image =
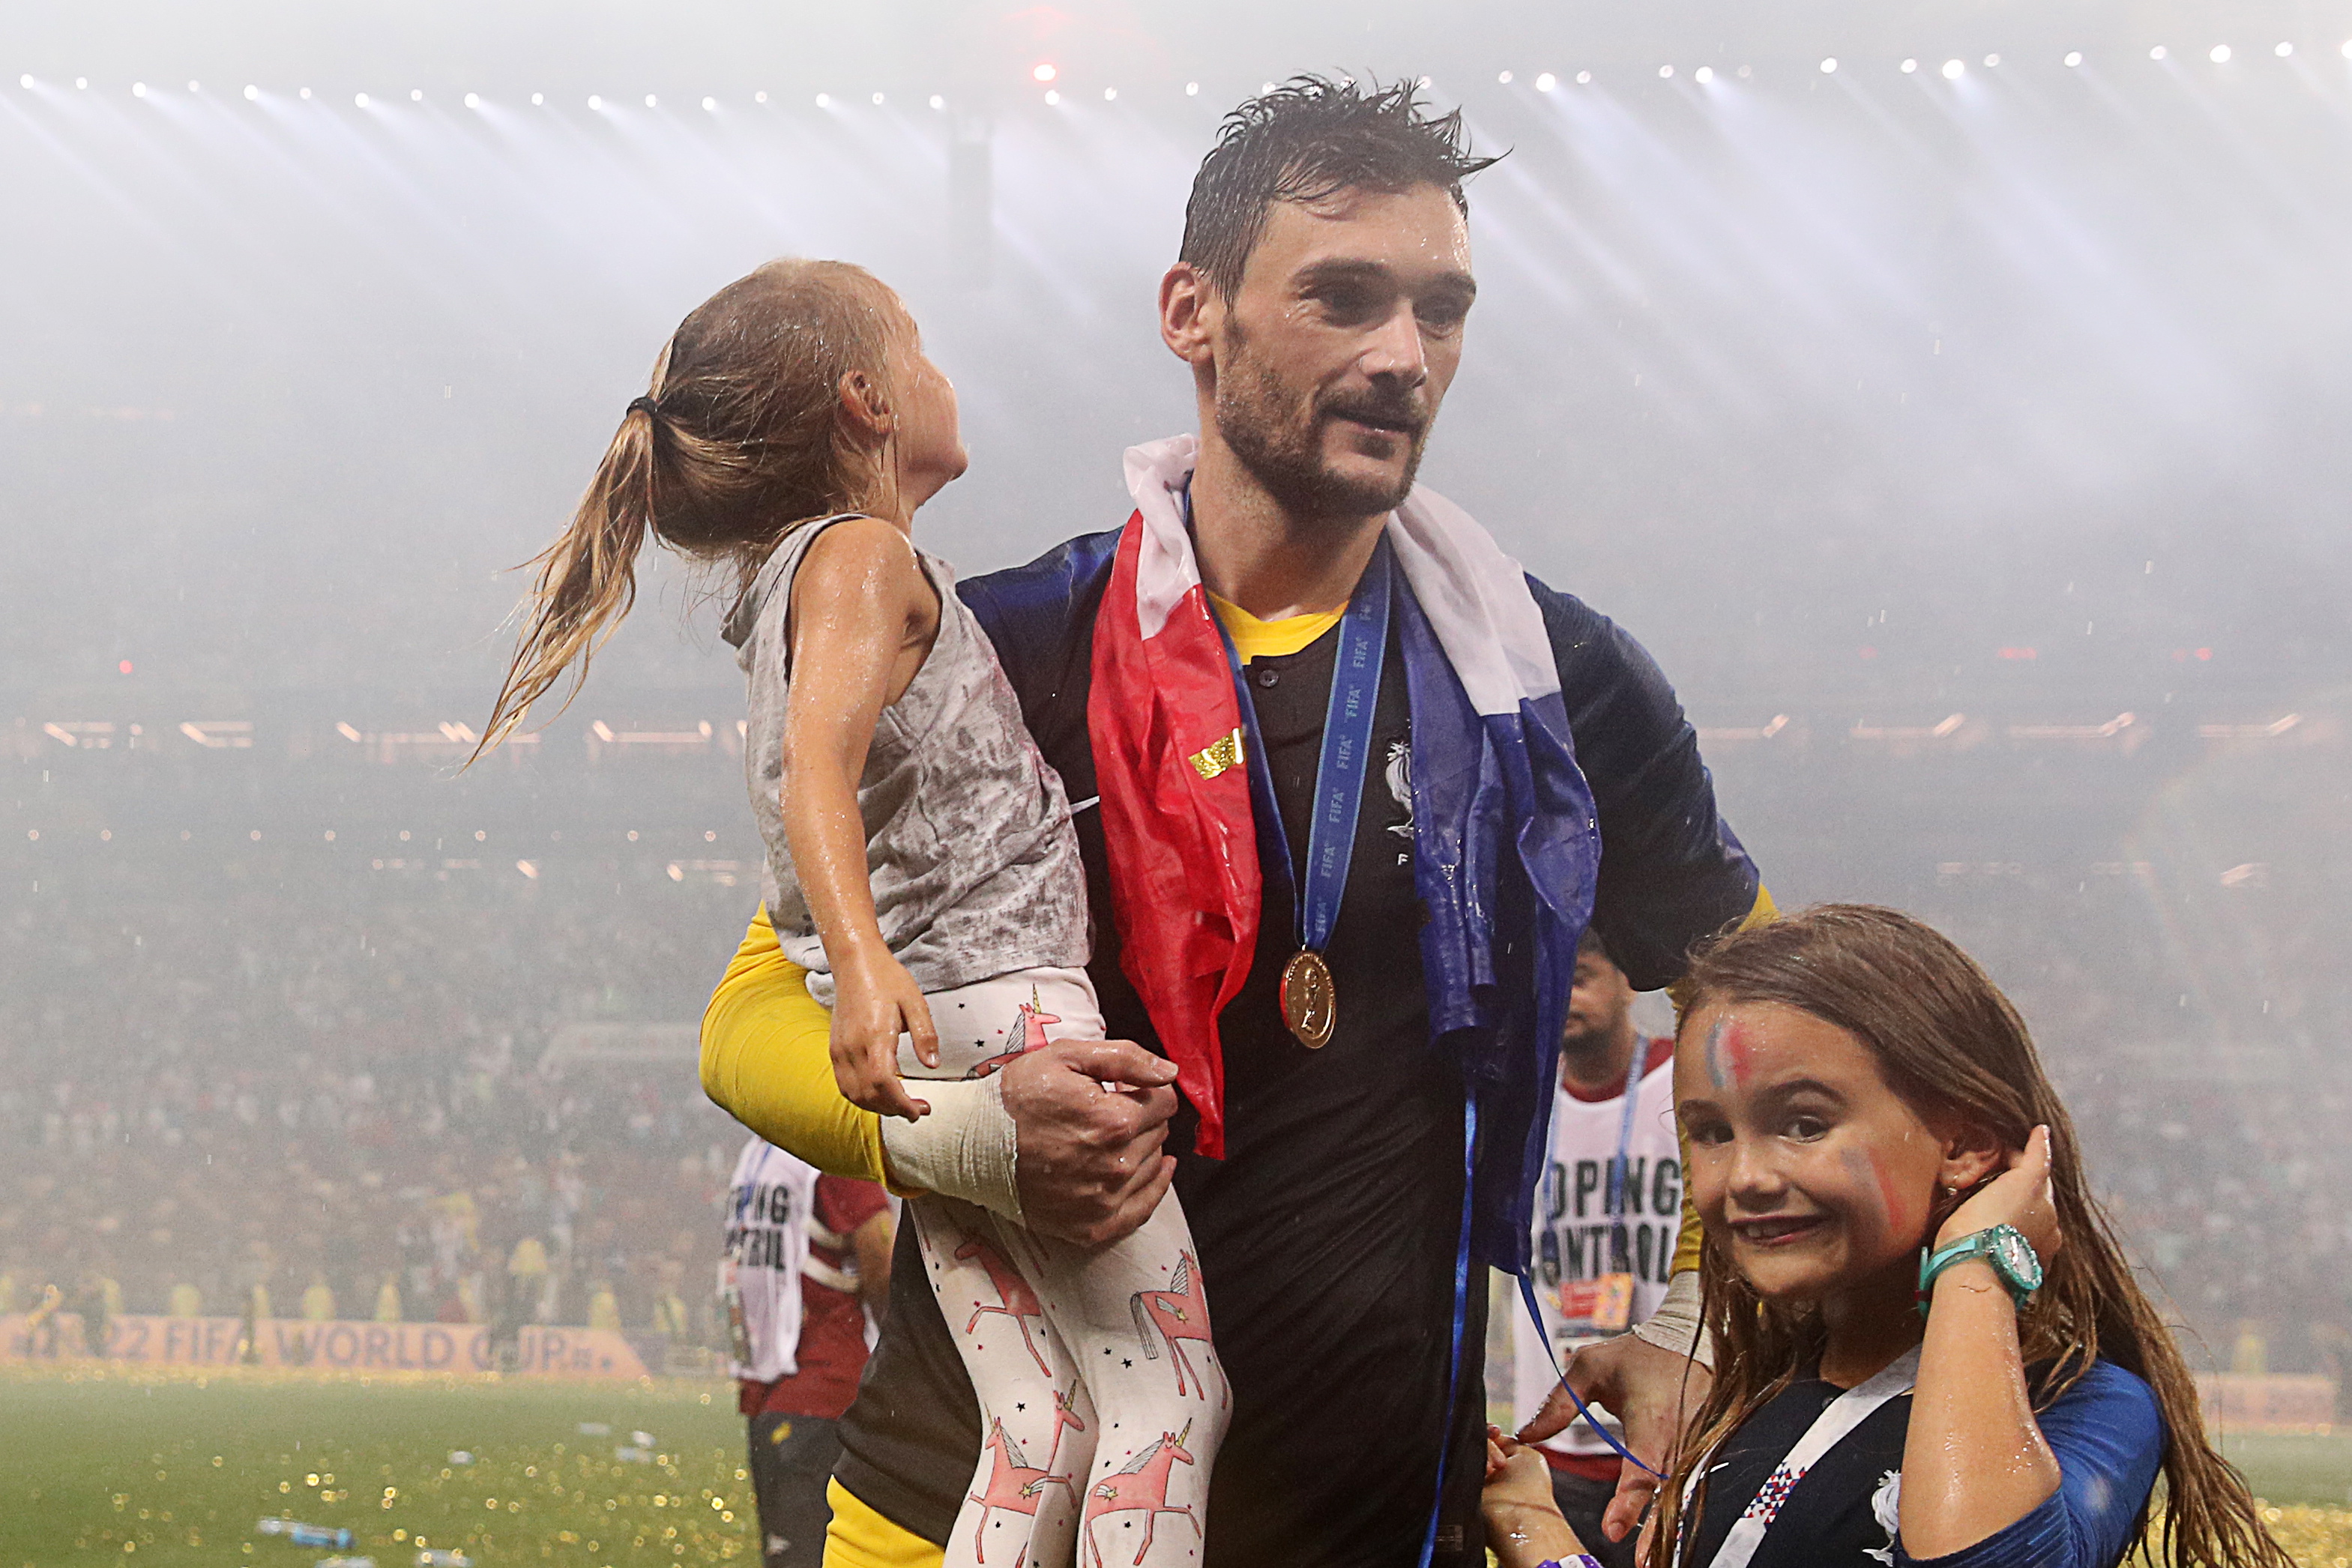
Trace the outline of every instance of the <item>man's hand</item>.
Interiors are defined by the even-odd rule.
[[[1131,1234],[1151,1215],[1173,1178],[1175,1160],[1160,1152],[1177,1101],[1174,1064],[1125,1041],[1056,1041],[1024,1054],[1002,1070],[1003,1105],[1014,1122],[1017,1144],[1015,1179],[1025,1224],[1034,1230],[1086,1247],[1102,1247]]]
[[[1622,1421],[1626,1447],[1654,1470],[1664,1471],[1686,1422],[1706,1397],[1712,1375],[1705,1367],[1625,1333],[1581,1348],[1571,1356],[1563,1378],[1587,1404],[1605,1407]],[[1639,1525],[1660,1483],[1656,1476],[1629,1464],[1622,1468],[1616,1492],[1602,1516],[1602,1531],[1611,1542],[1622,1541]],[[1562,1431],[1578,1413],[1566,1388],[1555,1388],[1539,1412],[1517,1435],[1522,1442],[1538,1442]]]

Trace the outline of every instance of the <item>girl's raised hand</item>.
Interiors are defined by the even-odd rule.
[[[858,955],[835,970],[836,996],[831,1022],[830,1052],[837,1083],[845,1098],[863,1109],[915,1121],[929,1111],[929,1105],[907,1094],[898,1072],[898,1043],[902,1034],[911,1036],[917,1055],[927,1066],[937,1067],[940,1057],[937,1033],[923,993],[897,959],[877,946],[874,952]]]
[[[1960,1205],[1938,1231],[1935,1244],[1939,1247],[1997,1225],[2010,1225],[2024,1235],[2044,1264],[2059,1250],[2063,1240],[2053,1196],[2051,1175],[2051,1130],[2045,1125],[2034,1128],[2024,1149],[2010,1157],[2009,1168]]]

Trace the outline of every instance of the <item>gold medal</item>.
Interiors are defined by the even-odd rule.
[[[1286,963],[1280,980],[1279,1003],[1285,1022],[1296,1037],[1309,1049],[1319,1049],[1330,1040],[1336,1022],[1336,991],[1330,969],[1318,952],[1303,948]]]

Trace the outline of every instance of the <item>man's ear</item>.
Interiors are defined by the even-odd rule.
[[[838,414],[855,433],[866,439],[877,443],[894,433],[898,419],[883,387],[876,378],[865,371],[854,370],[845,373],[838,383]]]
[[[1972,1122],[1959,1122],[1939,1134],[1944,1153],[1937,1179],[1940,1186],[1964,1193],[2008,1167],[2011,1152],[1990,1127]]]
[[[1177,261],[1164,274],[1159,295],[1160,328],[1164,342],[1177,356],[1201,370],[1211,364],[1211,340],[1225,303],[1214,286],[1192,263]]]

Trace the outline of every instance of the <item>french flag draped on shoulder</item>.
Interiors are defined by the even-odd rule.
[[[1551,1089],[1579,940],[1591,909],[1601,847],[1593,802],[1575,758],[1550,641],[1522,570],[1466,512],[1417,486],[1386,525],[1399,575],[1393,612],[1412,712],[1411,771],[1417,888],[1427,915],[1420,936],[1433,1043],[1454,1056],[1479,1111],[1472,1242],[1482,1259],[1517,1273],[1527,1266],[1533,1187],[1544,1157]],[[1124,468],[1137,509],[1122,531],[1094,633],[1089,722],[1125,972],[1138,989],[1200,1120],[1196,1152],[1223,1156],[1223,1069],[1217,1016],[1245,982],[1259,932],[1261,866],[1239,690],[1198,571],[1183,506],[1198,444],[1189,434],[1129,449]]]

